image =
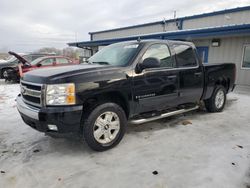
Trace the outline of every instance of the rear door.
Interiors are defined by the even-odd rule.
[[[176,60],[179,71],[179,76],[180,80],[179,85],[179,104],[181,104],[199,101],[202,95],[203,91],[204,76],[203,75],[203,68],[199,65],[199,61],[197,57],[196,53],[192,46],[185,44],[179,44],[173,46],[176,54]]]
[[[174,69],[175,65],[172,57],[168,47],[165,43],[161,44],[153,44],[147,48],[144,54],[139,62],[140,63],[145,59],[151,57],[157,58],[160,60],[161,64],[159,68],[151,68],[145,69],[140,73],[134,75],[133,84],[133,92],[134,96],[135,104],[137,104],[137,112],[140,113],[158,110],[166,109],[171,107],[175,104],[178,97],[178,70]]]

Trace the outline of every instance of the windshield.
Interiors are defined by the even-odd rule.
[[[5,60],[9,63],[19,63],[19,61],[15,56],[11,55]],[[27,59],[28,56],[26,55],[21,55],[26,61]]]
[[[106,47],[101,50],[91,57],[89,58],[88,62],[91,63],[95,63],[105,65],[120,66],[124,66],[128,65],[128,64],[131,59],[135,54],[139,45],[138,43],[121,43],[117,44],[114,44]]]
[[[44,59],[45,58],[42,57],[38,58],[34,60],[29,64],[34,65],[35,65],[40,62],[40,61]]]

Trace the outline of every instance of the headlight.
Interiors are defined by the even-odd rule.
[[[75,84],[73,83],[66,83],[68,84],[63,84],[47,85],[46,94],[46,104],[49,105],[73,105],[76,103],[75,94]]]

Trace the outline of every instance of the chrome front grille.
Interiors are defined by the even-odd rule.
[[[21,90],[21,94],[24,101],[26,103],[34,106],[41,107],[43,103],[42,100],[42,96],[43,86],[44,85],[40,84],[33,83],[22,81],[20,83]]]

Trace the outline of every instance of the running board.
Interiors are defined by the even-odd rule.
[[[186,109],[182,109],[166,113],[162,114],[158,116],[152,117],[145,119],[146,118],[141,119],[131,120],[130,123],[133,124],[141,124],[149,122],[160,119],[168,117],[175,115],[181,114],[187,112],[195,110],[199,108],[199,106],[194,106],[196,107]]]

